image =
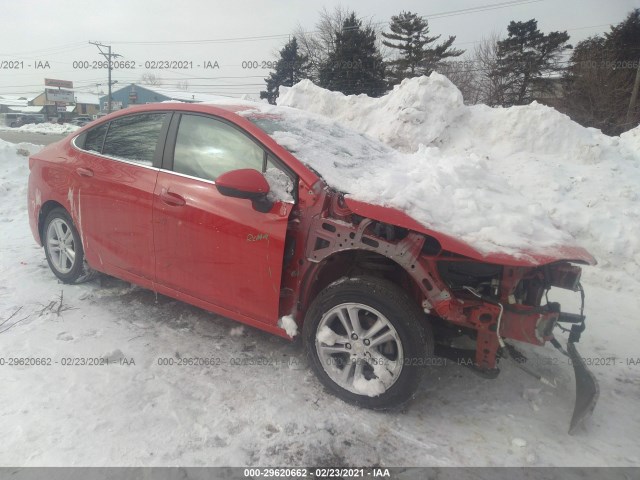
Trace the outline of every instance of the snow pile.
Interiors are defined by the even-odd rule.
[[[553,254],[554,246],[575,244],[573,239],[552,224],[541,207],[528,201],[491,171],[485,160],[473,153],[463,152],[453,155],[445,155],[437,148],[423,147],[411,154],[399,152],[322,116],[284,107],[261,106],[241,113],[257,124],[297,157],[322,175],[328,184],[358,200],[393,207],[404,211],[426,227],[460,238],[484,253],[502,252],[521,257],[523,248],[530,253]]]
[[[462,94],[450,84],[446,77],[436,74],[431,77],[421,77],[412,80],[411,88],[406,88],[405,82],[401,86],[396,86],[392,94],[379,98],[371,98],[365,95],[347,96],[339,92],[331,92],[315,85],[310,80],[304,80],[292,87],[281,87],[277,105],[299,108],[327,116],[401,150],[416,151],[415,130],[421,131],[421,143],[427,144],[437,139],[448,125],[454,122],[462,114],[464,106]]]
[[[360,132],[381,140],[399,151],[411,152],[414,159],[429,157],[430,169],[418,170],[396,159],[387,175],[414,181],[402,185],[404,190],[416,189],[416,183],[432,189],[427,197],[433,214],[445,221],[444,211],[457,218],[464,214],[464,199],[477,205],[478,218],[465,218],[480,223],[492,223],[486,228],[501,229],[500,236],[514,234],[510,212],[519,211],[523,218],[532,213],[531,240],[537,242],[536,235],[546,236],[546,231],[539,230],[537,215],[548,215],[555,226],[571,234],[599,260],[600,266],[622,268],[632,277],[640,277],[640,127],[617,137],[609,137],[595,129],[582,127],[554,109],[538,104],[507,108],[492,108],[482,105],[464,107],[459,90],[442,75],[434,72],[431,76],[405,80],[386,96],[375,99],[364,96],[347,96],[315,87],[306,80],[290,88],[282,88],[278,104],[322,114]],[[524,205],[521,196],[514,195],[511,206],[495,202],[496,185],[503,194],[506,190],[517,191],[527,200]],[[504,224],[484,221],[502,215],[506,218]],[[438,195],[441,191],[451,189],[451,195]],[[466,189],[463,180],[476,188]],[[369,197],[376,197],[377,191],[370,191]],[[387,201],[382,193],[379,201]],[[444,183],[432,180],[439,177]],[[442,168],[450,168],[446,175]],[[523,229],[519,234],[528,235]]]
[[[74,132],[81,127],[67,123],[62,124],[46,123],[41,123],[39,124],[27,124],[17,128],[2,128],[4,129],[13,131],[48,134],[66,134]]]

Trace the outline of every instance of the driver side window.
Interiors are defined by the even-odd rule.
[[[175,145],[173,169],[176,172],[207,180],[215,181],[220,174],[233,170],[250,168],[263,172],[264,151],[261,147],[240,131],[224,122],[210,117],[198,115],[183,114],[180,121]]]

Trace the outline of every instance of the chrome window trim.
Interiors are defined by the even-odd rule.
[[[186,174],[185,174],[171,170],[160,168],[159,170],[163,172],[195,180],[214,185],[216,184],[215,181],[206,179]]]
[[[75,140],[81,135],[76,135],[71,142],[72,146],[79,151],[100,157],[106,159],[116,161],[123,163],[153,170],[158,171],[161,169],[159,168],[132,161],[105,155],[95,151],[82,149],[75,144]]]
[[[161,168],[160,171],[166,173],[198,181],[213,185],[216,185],[215,181],[204,179],[197,177],[169,170]],[[279,202],[286,204],[295,205],[295,200],[291,201],[277,200],[276,203]]]

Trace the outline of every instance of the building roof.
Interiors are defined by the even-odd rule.
[[[191,103],[214,102],[219,100],[233,98],[224,96],[180,90],[177,90],[166,88],[149,85],[130,84],[119,89],[113,92],[130,91],[132,86],[136,89],[146,90],[169,100],[172,100]],[[106,101],[107,97],[106,95],[102,95],[100,100]]]
[[[100,94],[85,92],[74,91],[74,93],[77,104],[83,104],[100,105],[100,98],[104,95]]]
[[[0,96],[0,104],[10,107],[20,107],[28,105],[28,100],[24,97]]]
[[[42,106],[28,106],[24,105],[26,106],[13,106],[8,108],[13,112],[20,113],[41,113],[44,107]]]

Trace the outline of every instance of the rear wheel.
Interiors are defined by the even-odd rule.
[[[68,212],[61,208],[54,208],[45,219],[43,231],[43,243],[48,264],[55,275],[65,283],[78,283],[88,280],[93,276],[93,272],[86,263],[80,237]]]
[[[333,393],[345,401],[368,408],[385,409],[399,406],[408,401],[418,388],[423,368],[433,351],[433,339],[430,328],[421,312],[407,294],[395,285],[385,280],[371,277],[358,277],[334,283],[321,292],[309,308],[304,323],[304,337],[311,365],[321,382]]]

